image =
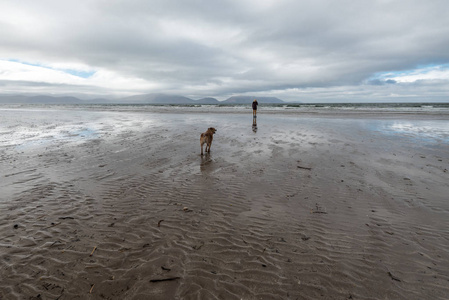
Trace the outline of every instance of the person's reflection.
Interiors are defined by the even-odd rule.
[[[257,131],[257,120],[256,116],[253,116],[253,120],[252,127],[253,132],[256,133]]]

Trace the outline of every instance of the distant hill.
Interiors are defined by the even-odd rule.
[[[274,97],[265,97],[245,96],[233,96],[222,102],[222,103],[227,104],[248,104],[252,103],[255,98],[259,103],[271,103],[269,104],[278,103],[285,103],[284,101],[278,98]]]
[[[196,104],[218,104],[221,102],[216,99],[211,97],[206,97],[208,98],[203,98],[195,101]]]
[[[145,94],[143,95],[138,95],[122,98],[114,101],[118,101],[121,103],[130,103],[161,104],[183,104],[187,105],[198,104],[219,104],[220,102],[216,99],[211,97],[203,98],[198,100],[194,100],[187,97],[177,95],[159,94]]]
[[[60,103],[75,104],[82,103],[85,102],[75,97],[67,96],[59,97],[39,96],[34,96],[29,98],[30,103],[44,103],[55,104]]]
[[[85,102],[75,97],[67,96],[49,96],[43,95],[35,96],[13,95],[0,95],[0,103],[5,103],[12,104],[16,103],[25,104],[76,104],[83,103]]]
[[[32,95],[34,96],[18,95],[0,95],[0,103],[15,104],[157,104],[161,105],[168,104],[189,105],[202,104],[250,104],[255,99],[257,99],[259,103],[285,103],[284,101],[275,97],[234,96],[224,101],[218,101],[217,99],[210,97],[194,100],[184,96],[163,94],[159,93],[155,93],[153,94],[147,94],[137,95],[116,99],[112,99],[100,98],[88,100],[82,100],[76,97],[70,96]]]
[[[109,100],[111,99],[101,98],[96,98],[94,99],[86,100],[82,100],[82,103],[87,104],[109,104],[114,103],[116,102]]]
[[[124,103],[141,104],[193,104],[194,100],[183,96],[173,95],[161,94],[149,94],[137,95],[123,98],[113,101],[116,102]]]

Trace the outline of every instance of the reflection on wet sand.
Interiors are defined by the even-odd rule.
[[[257,131],[257,117],[255,116],[253,116],[253,120],[252,127],[253,132],[256,133]]]

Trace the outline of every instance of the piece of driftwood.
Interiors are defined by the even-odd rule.
[[[388,276],[389,275],[391,279],[396,281],[401,282],[401,281],[398,277],[394,276],[391,272],[388,272]]]
[[[297,168],[308,170],[312,170],[313,169],[309,167],[297,166]]]

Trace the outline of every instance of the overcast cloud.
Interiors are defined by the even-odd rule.
[[[104,1],[89,0],[63,1],[4,1],[0,1],[0,93],[80,93],[123,96],[155,92],[184,95],[195,99],[210,96],[223,100],[232,95],[276,96],[287,101],[319,102],[424,101],[449,101],[449,1],[445,0],[312,0],[308,1],[258,0],[197,1],[152,0]]]

